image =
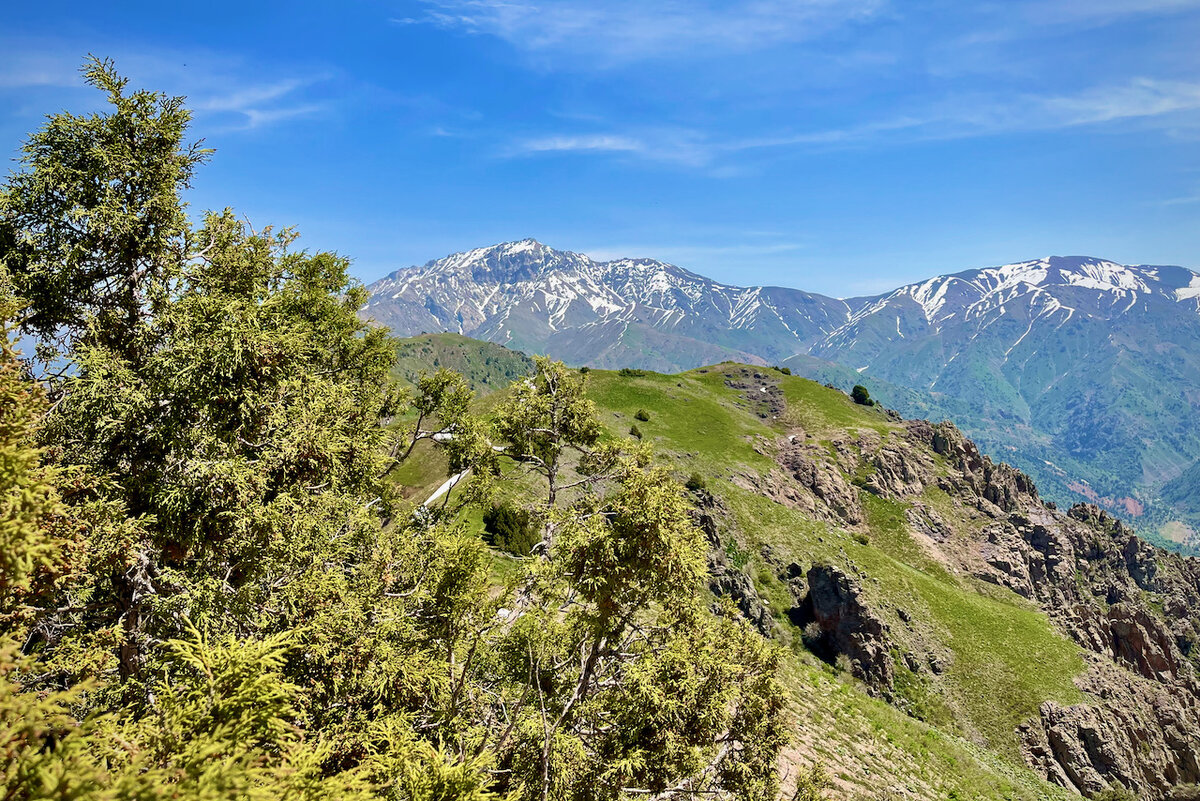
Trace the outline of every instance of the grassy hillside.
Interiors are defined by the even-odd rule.
[[[1200,503],[1194,490],[1200,485],[1200,465],[1195,465],[1157,491],[1145,486],[1131,498],[1127,497],[1135,483],[1095,456],[1074,454],[1054,443],[1053,438],[1029,423],[1028,415],[1000,414],[997,409],[1019,410],[1022,404],[998,389],[988,414],[980,410],[988,405],[984,397],[973,403],[940,391],[920,392],[847,367],[798,353],[784,362],[796,374],[849,391],[856,383],[868,387],[872,397],[909,418],[953,421],[987,452],[1014,465],[1034,478],[1043,497],[1067,506],[1087,499],[1130,521],[1148,542],[1187,554],[1200,556]],[[986,387],[995,384],[980,378],[979,386]]]
[[[785,672],[795,724],[784,773],[793,776],[804,766],[823,764],[846,797],[873,797],[885,785],[901,798],[1066,798],[1069,794],[1044,782],[1022,763],[1015,727],[1034,716],[1046,699],[1069,704],[1082,698],[1071,679],[1085,668],[1080,649],[1060,634],[1033,604],[1009,591],[955,573],[912,536],[904,518],[910,505],[876,496],[856,485],[867,515],[863,525],[848,527],[817,519],[768,497],[755,486],[777,469],[773,445],[791,431],[831,453],[854,437],[899,438],[903,428],[881,409],[855,405],[843,392],[763,368],[728,364],[672,375],[589,370],[587,390],[611,436],[624,437],[634,422],[663,459],[676,466],[681,481],[696,472],[729,511],[723,547],[753,581],[791,654]],[[906,652],[936,655],[944,667],[938,675],[912,671],[897,656],[895,693],[888,704],[838,666],[828,665],[805,648],[805,632],[788,617],[794,602],[779,575],[779,563],[832,563],[862,578],[865,593]],[[934,492],[922,502],[949,507],[955,502]],[[524,493],[518,480],[506,492],[517,498]],[[503,555],[496,554],[498,575],[506,573]],[[963,537],[974,522],[964,513]],[[428,488],[433,476],[413,477]],[[634,419],[641,409],[649,420]]]
[[[480,394],[504,388],[520,377],[531,374],[533,361],[522,352],[511,350],[495,343],[487,342],[452,333],[427,334],[399,340],[396,349],[397,356],[393,374],[406,383],[414,383],[422,371],[431,372],[439,368],[447,368],[464,375],[473,390]]]
[[[836,438],[870,431],[885,438],[900,430],[880,409],[856,405],[844,394],[804,379],[763,372],[750,372],[781,388],[787,401],[783,415],[766,415],[726,382],[743,380],[740,366],[697,370],[677,376],[650,374],[640,378],[593,370],[589,394],[607,414],[605,418],[614,433],[625,434],[626,423],[640,407],[650,411],[650,420],[637,425],[666,458],[680,457],[685,470],[700,470],[710,481],[710,487],[728,501],[743,539],[738,545],[749,553],[751,568],[768,588],[777,581],[760,555],[763,545],[796,562],[831,561],[867,573],[869,591],[879,608],[899,610],[928,623],[925,647],[948,650],[953,656],[942,687],[913,689],[912,703],[929,707],[931,716],[1017,761],[1015,728],[1049,698],[1071,703],[1080,697],[1070,679],[1084,668],[1078,648],[1052,629],[1045,617],[1017,595],[954,576],[913,541],[904,522],[905,505],[859,490],[868,512],[866,544],[848,531],[813,519],[748,489],[734,478],[771,468],[771,460],[753,447],[798,426],[824,446]],[[781,609],[775,609],[781,626],[790,626]]]

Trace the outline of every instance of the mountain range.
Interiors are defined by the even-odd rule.
[[[464,252],[397,271],[368,287],[372,295],[360,313],[404,336],[428,332],[454,332],[528,352],[547,353],[568,363],[601,367],[632,367],[669,372],[725,360],[780,365],[846,389],[862,382],[879,400],[907,415],[951,419],[994,454],[1032,474],[1048,498],[1069,502],[1087,498],[1136,521],[1143,533],[1190,548],[1200,547],[1200,506],[1192,491],[1200,480],[1200,273],[1174,266],[1123,265],[1092,257],[1052,257],[936,277],[875,296],[840,299],[783,287],[741,287],[720,283],[663,261],[630,258],[602,261],[527,239]]]

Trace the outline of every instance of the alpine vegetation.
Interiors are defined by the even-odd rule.
[[[545,359],[494,415],[477,415],[466,380],[442,368],[403,388],[392,379],[396,343],[356,317],[368,294],[348,277],[345,258],[297,249],[291,229],[253,228],[228,209],[191,219],[182,197],[211,151],[188,141],[190,115],[181,98],[130,89],[110,62],[92,59],[83,75],[109,102],[99,114],[54,114],[29,140],[0,197],[0,296],[6,327],[0,362],[0,736],[6,750],[0,784],[8,799],[227,798],[539,799],[644,797],[774,798],[785,702],[777,676],[781,650],[726,608],[711,612],[702,594],[706,547],[683,488],[640,445],[604,436],[579,375]],[[506,475],[527,468],[542,478],[546,493],[524,513],[537,525],[530,553],[504,578],[464,509],[485,507]],[[470,478],[452,497],[429,507],[406,501],[395,478],[417,462]]]

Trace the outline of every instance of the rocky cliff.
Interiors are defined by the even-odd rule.
[[[1078,505],[1065,512],[1043,501],[1027,475],[987,457],[952,424],[902,420],[882,433],[860,430],[819,438],[792,424],[774,443],[759,442],[755,449],[774,458],[775,469],[735,477],[735,483],[863,539],[877,534],[868,510],[870,497],[903,504],[905,534],[926,557],[958,581],[974,581],[1012,592],[1040,610],[1084,652],[1084,669],[1075,676],[1078,703],[1047,700],[1016,731],[1022,759],[1048,780],[1088,796],[1118,783],[1144,798],[1166,798],[1176,785],[1200,782],[1200,689],[1196,661],[1200,656],[1200,561],[1149,546],[1118,520],[1094,506]],[[952,653],[927,634],[929,626],[901,608],[890,609],[873,599],[870,574],[845,557],[802,564],[767,546],[761,555],[794,599],[786,615],[810,650],[830,663],[839,662],[876,694],[905,704],[896,687],[899,669],[934,687]],[[721,555],[713,564],[713,591],[732,597],[764,633],[787,637],[772,623],[752,582]],[[751,402],[762,404],[771,376],[745,367],[741,379],[728,382]],[[717,553],[735,532],[718,533],[722,502],[706,495],[700,511]]]

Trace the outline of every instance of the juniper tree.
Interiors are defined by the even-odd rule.
[[[190,185],[194,169],[210,155],[199,143],[185,142],[190,116],[182,98],[145,91],[130,92],[110,61],[89,58],[82,71],[86,82],[106,94],[111,110],[83,116],[63,112],[50,116],[42,129],[31,135],[22,150],[21,169],[0,193],[0,245],[12,292],[29,302],[20,319],[22,329],[50,341],[75,341],[86,335],[126,356],[135,357],[145,345],[147,316],[166,299],[166,289],[181,268],[188,246],[188,224],[180,193]]]
[[[364,296],[337,255],[296,250],[291,232],[254,231],[229,212],[211,214],[192,232],[179,195],[203,151],[185,144],[187,114],[180,100],[130,93],[108,64],[91,62],[87,77],[108,93],[114,111],[85,118],[58,114],[32,140],[24,168],[2,189],[0,240],[6,246],[3,312],[62,347],[70,369],[49,377],[54,403],[44,408],[30,376],[6,354],[0,369],[0,414],[1,586],[14,589],[22,609],[5,606],[0,654],[0,735],[19,759],[4,781],[8,797],[361,797],[486,799],[496,790],[541,799],[706,793],[757,800],[773,792],[782,700],[774,675],[777,652],[727,611],[716,619],[700,606],[705,543],[689,521],[685,496],[643,449],[606,440],[578,375],[543,359],[534,378],[517,386],[492,431],[472,410],[463,379],[444,371],[423,378],[410,396],[389,382],[393,342],[355,316]],[[494,474],[498,448],[547,480],[546,534],[517,604],[491,582],[485,545],[450,513],[415,516],[389,490],[388,471],[426,438],[448,451],[451,471]],[[61,179],[64,203],[48,196]]]
[[[729,609],[716,619],[700,606],[707,543],[692,521],[687,495],[665,468],[654,466],[648,448],[634,443],[602,442],[600,423],[580,377],[556,362],[539,358],[535,377],[517,390],[499,412],[497,430],[510,437],[507,453],[520,464],[532,463],[549,485],[544,514],[554,534],[532,567],[527,586],[495,647],[515,683],[505,701],[509,725],[493,747],[506,770],[501,786],[523,799],[618,798],[631,794],[667,797],[700,793],[748,799],[773,799],[776,788],[774,760],[782,743],[782,695],[775,678],[779,655]],[[578,478],[561,481],[568,451]]]

